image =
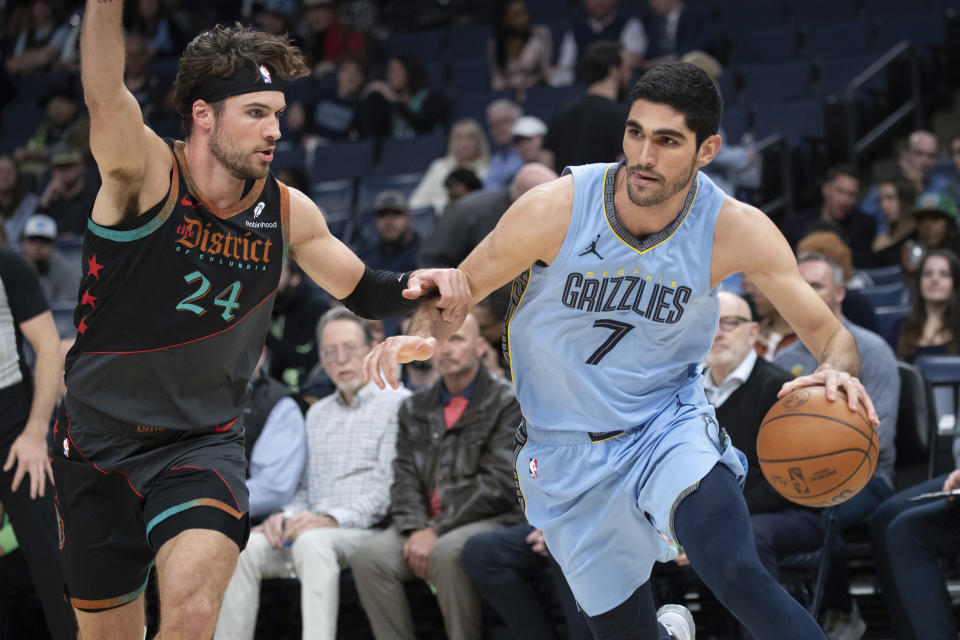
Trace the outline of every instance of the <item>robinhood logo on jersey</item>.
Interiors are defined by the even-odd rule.
[[[190,253],[196,251],[200,260],[248,270],[263,270],[271,261],[271,250],[274,244],[270,238],[260,238],[249,232],[243,234],[225,233],[211,229],[211,223],[184,216],[184,223],[177,227],[178,238],[176,242],[178,252]]]

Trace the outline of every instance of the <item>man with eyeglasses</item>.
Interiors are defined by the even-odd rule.
[[[292,501],[253,530],[226,592],[214,638],[236,640],[254,638],[261,580],[265,578],[298,577],[301,582],[301,607],[304,638],[327,640],[335,639],[339,596],[339,576],[357,545],[377,531],[373,527],[385,518],[390,502],[390,488],[393,477],[392,463],[396,452],[397,416],[400,404],[411,394],[406,388],[379,390],[375,385],[363,382],[361,362],[373,343],[368,325],[346,308],[338,307],[324,313],[317,325],[320,361],[338,390],[312,405],[306,416],[306,464]]]

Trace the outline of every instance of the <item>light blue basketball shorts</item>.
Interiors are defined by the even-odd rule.
[[[529,523],[543,530],[546,545],[561,567],[581,608],[591,617],[610,610],[625,601],[635,590],[648,580],[655,561],[666,562],[677,555],[673,518],[680,502],[718,462],[727,465],[743,484],[745,467],[725,431],[718,426],[713,408],[706,402],[699,377],[680,387],[649,422],[633,430],[598,433],[547,430],[525,422],[518,429],[515,450],[518,494]]]

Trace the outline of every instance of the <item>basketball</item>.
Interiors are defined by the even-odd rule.
[[[802,388],[794,391],[774,404],[765,416],[758,433],[757,450],[760,467],[767,481],[785,498],[801,505],[816,507],[825,507],[842,503],[856,494],[867,484],[877,464],[879,445],[876,430],[861,405],[855,414],[849,410],[845,393],[841,389],[835,402],[827,401],[824,386]]]

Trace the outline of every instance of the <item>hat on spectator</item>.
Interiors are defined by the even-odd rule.
[[[403,192],[396,190],[387,190],[380,193],[376,198],[374,204],[374,212],[388,211],[404,212],[408,211],[407,199]]]
[[[934,192],[926,192],[917,198],[914,208],[914,215],[921,216],[925,214],[930,215],[935,215],[939,214],[949,218],[956,222],[958,217],[958,208],[957,204],[952,197],[944,193]]]
[[[514,137],[524,137],[528,138],[547,134],[547,127],[545,123],[537,117],[528,115],[520,117],[516,120],[512,128],[511,132]]]
[[[82,164],[84,160],[82,152],[73,147],[64,146],[58,148],[52,153],[50,161],[51,166],[60,166],[78,164]]]
[[[40,237],[51,240],[55,240],[57,236],[57,224],[51,217],[41,214],[34,214],[27,219],[22,234],[23,238]]]
[[[295,18],[296,14],[296,3],[292,0],[268,0],[264,7],[264,12],[278,15],[287,20],[291,20]]]

